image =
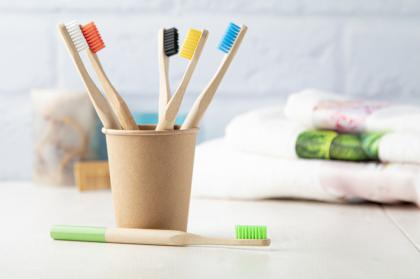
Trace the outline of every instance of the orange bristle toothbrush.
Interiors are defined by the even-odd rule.
[[[137,130],[138,127],[126,103],[113,86],[105,73],[103,68],[96,53],[105,47],[105,45],[96,26],[94,22],[89,23],[80,27],[89,47],[87,52],[88,56],[99,79],[104,89],[106,97],[117,118],[118,118],[123,129],[128,130]]]
[[[190,60],[181,82],[176,91],[169,101],[162,115],[159,116],[159,121],[156,130],[168,130],[173,129],[176,119],[177,114],[181,105],[182,100],[193,73],[200,57],[203,48],[207,39],[208,34],[208,30],[202,30],[190,29],[184,42],[183,48],[180,53],[180,56],[189,60]]]

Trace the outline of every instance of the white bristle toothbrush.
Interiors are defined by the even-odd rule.
[[[215,93],[232,61],[247,31],[247,26],[243,25],[239,26],[233,23],[230,23],[224,36],[219,45],[219,48],[222,52],[226,53],[224,58],[216,73],[210,82],[194,103],[184,122],[180,128],[183,129],[197,128]]]
[[[208,30],[202,30],[190,29],[185,40],[181,51],[180,56],[189,60],[190,60],[180,84],[166,106],[162,114],[160,115],[158,124],[155,130],[168,130],[173,129],[176,119],[177,114],[181,105],[183,98],[194,71],[201,55],[204,46],[208,36]]]
[[[169,57],[174,55],[178,53],[179,48],[178,39],[178,31],[175,27],[168,29],[160,28],[158,35],[158,47],[159,69],[159,111],[159,116],[162,116],[171,96],[170,90],[169,75]]]
[[[148,229],[120,228],[89,227],[77,226],[67,226],[60,225],[53,226],[50,232],[51,237],[56,240],[79,241],[91,242],[114,243],[153,245],[181,246],[192,245],[212,245],[235,246],[269,246],[271,242],[267,237],[267,226],[259,226],[237,225],[235,231],[236,238],[220,238],[208,237],[181,231]]]
[[[125,130],[138,130],[138,127],[127,105],[123,99],[118,93],[110,81],[105,72],[96,53],[105,47],[105,45],[96,26],[94,22],[91,22],[87,24],[80,27],[81,29],[83,38],[78,38],[79,42],[84,38],[86,41],[88,46],[87,53],[90,60],[96,73],[103,88],[107,99],[111,107],[120,123],[121,127]]]
[[[110,129],[120,129],[120,125],[115,116],[107,101],[96,86],[85,67],[79,53],[81,51],[88,48],[88,46],[85,40],[77,22],[74,21],[67,24],[58,24],[58,30],[79,73],[89,95],[91,101],[104,127]]]

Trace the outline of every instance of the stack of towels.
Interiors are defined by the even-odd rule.
[[[249,112],[238,116],[227,125],[225,137],[203,143],[197,147],[193,181],[193,196],[205,197],[241,199],[283,198],[304,199],[337,202],[360,201],[364,200],[385,203],[410,202],[420,206],[420,108],[414,106],[400,105],[384,102],[355,100],[318,90],[307,90],[290,95],[285,106],[270,107]]]

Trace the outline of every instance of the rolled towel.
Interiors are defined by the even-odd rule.
[[[308,127],[319,129],[326,129],[352,133],[384,131],[413,132],[420,133],[420,108],[415,106],[393,104],[386,102],[350,99],[346,97],[318,90],[308,89],[289,96],[285,109],[285,114],[288,119],[295,121]]]
[[[193,196],[204,197],[242,199],[286,198],[305,199],[332,202],[342,202],[358,200],[364,200],[382,203],[411,202],[419,205],[418,191],[419,185],[420,166],[416,165],[360,163],[312,160],[287,160],[266,156],[245,153],[234,150],[228,146],[223,138],[201,144],[197,147],[193,178]]]
[[[420,163],[420,134],[405,132],[374,132],[358,134],[341,134],[328,130],[311,130],[309,126],[285,119],[282,106],[259,109],[237,116],[229,123],[226,129],[226,142],[235,149],[258,154],[274,156],[286,159],[306,158],[315,159],[330,159],[352,161],[374,161],[404,163]]]

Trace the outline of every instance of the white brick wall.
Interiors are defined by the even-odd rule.
[[[99,55],[112,80],[129,102],[133,110],[154,110],[157,102],[156,30],[161,26],[178,26],[182,39],[188,27],[207,28],[211,33],[201,61],[193,78],[184,107],[185,111],[193,98],[205,85],[213,74],[222,55],[217,49],[217,43],[230,20],[249,25],[249,33],[238,55],[224,81],[214,103],[205,119],[205,136],[212,137],[222,134],[224,125],[235,114],[254,107],[283,101],[288,93],[307,87],[314,87],[342,92],[343,94],[418,101],[420,93],[420,0],[266,0],[262,1],[240,0],[236,1],[202,0],[101,0],[18,0],[14,1],[0,1],[0,30],[2,37],[0,48],[0,126],[0,179],[26,178],[30,176],[31,160],[31,117],[29,92],[31,88],[48,87],[81,88],[81,83],[61,42],[57,37],[55,26],[57,22],[78,19],[82,22],[93,20],[97,22],[107,46]],[[180,78],[187,63],[180,58],[171,58],[171,74],[174,86]]]

